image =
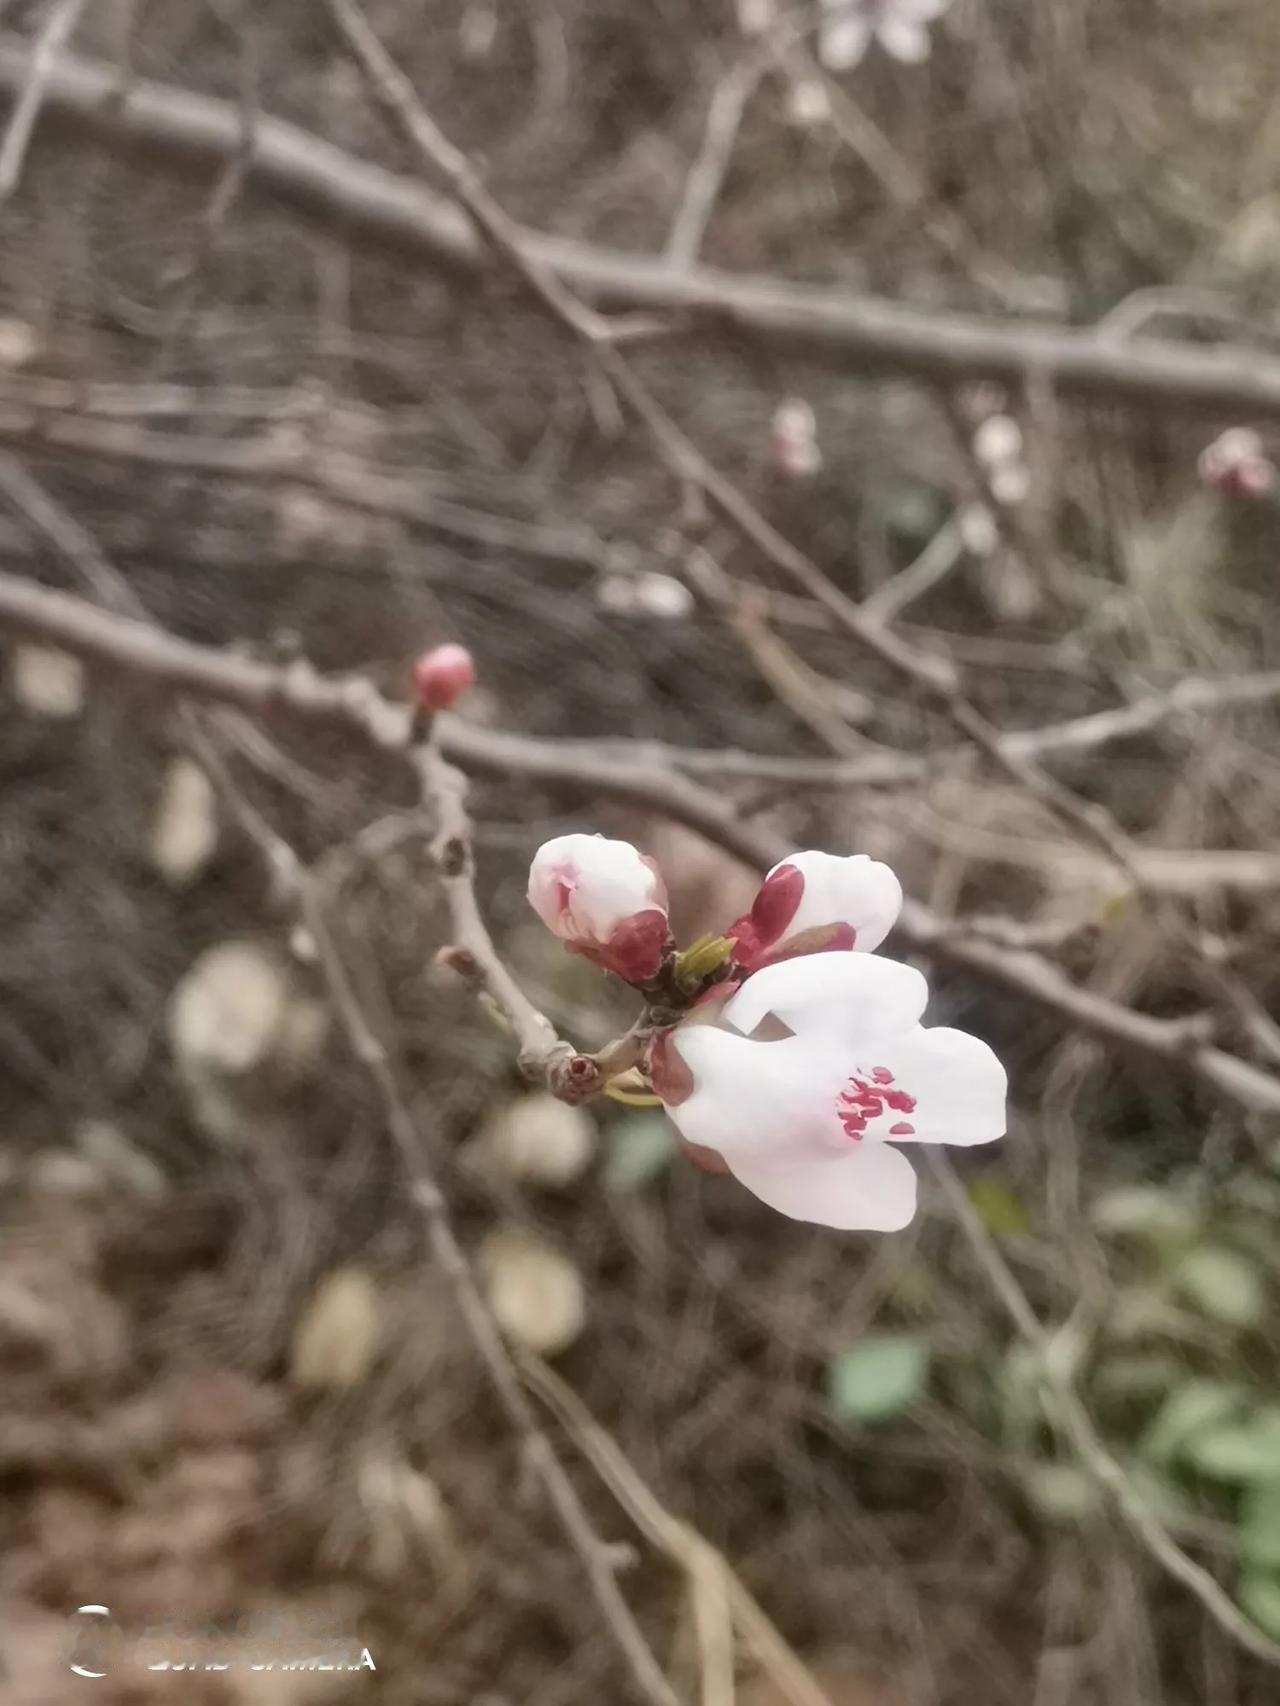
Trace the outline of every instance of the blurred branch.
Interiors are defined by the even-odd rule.
[[[85,0],[57,0],[30,52],[27,74],[11,113],[9,123],[0,147],[0,205],[7,200],[19,183],[30,140],[37,123],[59,52],[74,30],[85,5]]]
[[[374,1083],[415,1204],[424,1215],[431,1252],[453,1291],[455,1302],[507,1420],[589,1582],[602,1616],[630,1670],[640,1696],[654,1706],[681,1706],[618,1587],[614,1554],[602,1540],[526,1397],[517,1370],[452,1225],[448,1205],[429,1160],[429,1148],[403,1093],[391,1055],[366,1010],[329,924],[321,888],[297,854],[239,787],[207,718],[188,707],[186,728],[200,762],[215,780],[240,826],[260,853],[278,890],[294,906],[314,945],[322,977],[349,1046]],[[463,779],[428,745],[417,753],[425,792],[439,819],[435,852],[454,925],[473,978],[510,1022],[519,1041],[521,1066],[544,1074],[550,1088],[560,1064],[581,1094],[589,1094],[599,1069],[559,1040],[549,1021],[526,999],[496,953],[475,901]],[[138,596],[89,534],[11,458],[0,458],[0,491],[111,609],[83,605],[84,612],[129,633],[135,651],[148,635],[163,655],[168,636],[151,623]],[[387,718],[373,716],[366,703],[355,725],[378,740],[398,723],[403,745],[411,736],[411,723],[386,706]],[[587,1071],[571,1070],[582,1060]]]
[[[698,1532],[672,1514],[661,1504],[612,1436],[596,1421],[581,1398],[542,1360],[525,1351],[517,1360],[522,1378],[555,1415],[645,1537],[688,1573],[695,1595],[713,1602],[727,1601],[729,1615],[748,1649],[789,1706],[833,1706],[829,1696],[782,1636],[721,1553]]]
[[[430,1163],[428,1145],[411,1112],[389,1052],[370,1020],[330,927],[319,889],[296,853],[239,790],[225,763],[213,756],[214,775],[246,834],[252,839],[316,945],[318,964],[334,1009],[353,1055],[366,1070],[382,1103],[384,1117],[409,1182],[413,1202],[423,1213],[430,1249],[447,1282],[501,1408],[516,1437],[526,1465],[537,1478],[569,1544],[582,1565],[603,1618],[630,1670],[638,1695],[655,1706],[681,1706],[617,1583],[615,1554],[598,1533],[525,1394],[515,1364],[455,1232],[446,1201]]]
[[[978,1262],[1020,1336],[1038,1355],[1038,1373],[1047,1411],[1087,1472],[1108,1495],[1125,1525],[1155,1564],[1188,1590],[1224,1633],[1250,1654],[1268,1664],[1280,1667],[1280,1644],[1270,1639],[1240,1610],[1210,1572],[1184,1552],[1099,1435],[1088,1410],[1055,1359],[1053,1338],[1044,1328],[946,1155],[934,1150],[928,1159]]]
[[[325,677],[306,664],[274,665],[189,642],[147,624],[101,610],[79,599],[0,573],[0,628],[67,649],[88,662],[126,677],[133,684],[225,703],[261,717],[283,716],[304,724],[336,725],[380,750],[408,754],[413,723],[408,707],[387,700],[363,677]],[[1113,1046],[1186,1073],[1216,1093],[1253,1112],[1280,1113],[1280,1079],[1205,1040],[1200,1022],[1153,1017],[1077,984],[1039,954],[976,938],[913,899],[905,902],[898,931],[912,949],[996,985]],[[743,822],[731,800],[660,765],[621,761],[606,742],[594,758],[584,742],[563,743],[488,729],[448,716],[438,720],[440,751],[465,772],[546,784],[646,808],[681,823],[751,867],[766,870],[793,850],[789,839],[771,829]]]
[[[294,448],[265,437],[220,438],[151,431],[126,421],[101,419],[0,400],[0,442],[20,444],[32,455],[57,450],[96,459],[196,473],[254,484],[292,484],[316,491],[341,506],[464,540],[604,571],[611,566],[609,544],[583,527],[543,525],[490,514],[423,493],[420,481],[396,477],[358,460],[327,449]]]
[[[1034,375],[1064,396],[1108,398],[1157,407],[1280,418],[1280,359],[1237,344],[1205,348],[1165,339],[1120,340],[1095,331],[917,309],[840,290],[800,285],[769,277],[742,277],[700,266],[679,273],[661,258],[624,253],[517,228],[521,250],[596,305],[664,312],[673,316],[672,335],[683,328],[704,342],[719,331],[740,342],[743,334],[817,360],[825,367],[904,373],[946,383],[987,377],[1018,385]],[[352,156],[296,126],[264,115],[258,118],[247,186],[332,229],[469,277],[494,266],[486,245],[461,210],[417,182]],[[242,118],[235,104],[153,82],[135,79],[124,91],[116,68],[88,59],[60,54],[43,91],[47,120],[73,136],[140,157],[149,169],[205,178],[234,158],[242,143]],[[32,52],[26,43],[0,43],[0,89],[18,100],[31,72]]]
[[[523,282],[554,323],[580,340],[594,372],[628,405],[644,426],[659,459],[676,480],[698,492],[774,569],[816,600],[851,638],[946,715],[955,727],[1002,771],[1084,839],[1101,848],[1138,890],[1141,886],[1129,840],[1106,806],[1082,799],[1023,756],[1002,747],[999,731],[965,698],[957,670],[948,660],[905,643],[887,626],[869,617],[812,559],[779,532],[743,492],[704,455],[614,345],[610,323],[579,299],[544,257],[522,241],[522,232],[490,194],[469,158],[442,133],[353,0],[328,0],[329,8],[375,96],[429,169],[443,176],[484,237]]]
[[[684,192],[665,247],[665,259],[673,268],[684,269],[696,264],[722,186],[731,164],[734,147],[748,101],[758,85],[766,65],[759,59],[749,59],[722,76],[716,84],[709,105],[700,149],[686,179]]]

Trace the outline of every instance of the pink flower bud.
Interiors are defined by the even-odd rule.
[[[811,406],[802,398],[789,398],[779,404],[772,419],[769,442],[769,461],[775,472],[786,480],[800,480],[814,477],[821,469],[823,464],[821,451],[817,440],[815,415]]]
[[[1225,431],[1202,451],[1197,465],[1202,482],[1226,496],[1257,499],[1267,496],[1275,487],[1278,476],[1276,466],[1266,454],[1260,435],[1250,428],[1232,428]]]
[[[413,672],[414,690],[419,703],[432,711],[447,709],[475,682],[476,674],[473,658],[467,648],[455,643],[447,643],[435,647],[417,659]]]
[[[588,834],[572,834],[554,839],[540,848],[531,865],[527,898],[544,923],[568,948],[631,983],[644,983],[657,974],[669,936],[666,888],[655,864],[628,843]]]

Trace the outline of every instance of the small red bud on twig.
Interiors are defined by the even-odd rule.
[[[416,698],[427,709],[437,711],[449,708],[476,680],[474,659],[466,648],[456,643],[447,643],[433,648],[419,657],[414,666],[413,679]]]

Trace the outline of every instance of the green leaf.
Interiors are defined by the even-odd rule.
[[[1014,1236],[1027,1232],[1028,1220],[1024,1206],[1017,1194],[1006,1180],[996,1175],[988,1175],[974,1180],[968,1191],[969,1199],[989,1231],[996,1236]]]
[[[1138,1448],[1149,1458],[1158,1462],[1171,1460],[1180,1454],[1190,1440],[1209,1430],[1233,1423],[1238,1419],[1248,1402],[1248,1391],[1238,1383],[1205,1379],[1193,1379],[1182,1384],[1169,1394]]]
[[[1210,1429],[1187,1441],[1183,1454],[1186,1460],[1204,1475],[1231,1484],[1272,1481],[1280,1474],[1280,1406],[1269,1406],[1259,1410],[1246,1423]]]
[[[1260,1572],[1249,1572],[1240,1579],[1238,1597],[1241,1606],[1251,1619],[1272,1639],[1280,1640],[1280,1577]]]
[[[635,1191],[659,1176],[671,1162],[678,1150],[678,1141],[674,1130],[664,1114],[638,1114],[620,1121],[614,1126],[603,1171],[604,1182],[609,1189],[624,1192]]]
[[[1199,1339],[1203,1337],[1203,1318],[1175,1305],[1160,1285],[1130,1285],[1118,1294],[1113,1309],[1103,1324],[1108,1338],[1114,1341],[1144,1340],[1152,1338]]]
[[[1076,1464],[1047,1462],[1030,1466],[1023,1474],[1023,1481],[1030,1501],[1041,1514],[1056,1522],[1079,1522],[1096,1512],[1103,1504],[1103,1496],[1096,1482]]]
[[[878,1421],[889,1419],[910,1409],[926,1389],[931,1352],[921,1340],[899,1335],[874,1335],[835,1359],[830,1370],[831,1401],[836,1414],[849,1420]]]
[[[1184,1380],[1184,1365],[1177,1357],[1161,1352],[1136,1352],[1112,1354],[1099,1364],[1092,1377],[1091,1390],[1102,1401],[1122,1401],[1153,1399],[1168,1392]]]
[[[1276,1479],[1253,1484],[1246,1490],[1242,1504],[1239,1528],[1239,1545],[1242,1556],[1252,1565],[1262,1568],[1280,1570],[1280,1467]]]
[[[1014,1343],[1005,1355],[996,1379],[1004,1435],[1009,1442],[1018,1445],[1025,1445],[1045,1419],[1041,1395],[1043,1383],[1043,1357],[1039,1349],[1020,1343]]]
[[[1173,1275],[1175,1283],[1187,1297],[1212,1318],[1226,1325],[1241,1328],[1256,1325],[1266,1314],[1265,1292],[1258,1266],[1237,1252],[1220,1246],[1204,1245],[1190,1251],[1180,1261]]]
[[[1100,1232],[1159,1243],[1184,1241],[1195,1237],[1200,1225],[1199,1213],[1179,1192],[1155,1186],[1136,1185],[1119,1187],[1100,1195],[1093,1204],[1092,1220]]]

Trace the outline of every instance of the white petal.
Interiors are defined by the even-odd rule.
[[[850,1146],[847,1152],[820,1160],[808,1159],[798,1165],[738,1153],[727,1157],[732,1174],[767,1205],[792,1218],[841,1229],[892,1231],[905,1227],[914,1215],[916,1203],[916,1177],[908,1160],[888,1145],[866,1142]]]
[[[932,21],[943,15],[951,6],[953,0],[891,0],[892,8],[898,17],[916,22],[927,22]]]
[[[620,922],[644,910],[666,911],[666,894],[661,880],[632,844],[595,835],[571,834],[549,841],[540,848],[531,864],[528,897],[546,926],[565,939],[605,942]]]
[[[928,32],[923,25],[902,17],[887,16],[877,24],[876,33],[882,47],[893,58],[903,63],[920,63],[928,59],[930,48]]]
[[[724,1008],[723,1021],[748,1036],[767,1014],[773,1013],[798,1035],[809,1039],[828,1038],[842,1043],[844,1053],[878,1037],[907,1032],[917,1022],[927,1002],[928,990],[924,977],[913,968],[899,962],[869,955],[836,952],[807,955],[769,965],[752,974]]]
[[[784,940],[809,930],[840,923],[851,925],[856,933],[856,949],[867,952],[874,950],[891,930],[901,910],[903,895],[901,885],[890,867],[865,855],[842,857],[818,851],[805,851],[794,854],[773,868],[776,872],[783,864],[800,870],[804,878],[804,889],[798,910],[786,928]]]
[[[1021,463],[1024,453],[1024,438],[1018,423],[1008,415],[994,414],[983,420],[974,431],[972,446],[975,457],[986,469],[991,470],[1010,463]]]
[[[795,1158],[841,1152],[851,1143],[838,1123],[839,1096],[848,1079],[849,1063],[827,1043],[813,1045],[798,1037],[771,1042],[754,1041],[711,1025],[691,1025],[678,1030],[672,1043],[692,1074],[695,1090],[684,1102],[668,1107],[668,1113],[686,1141],[728,1154],[749,1152]]]
[[[836,72],[848,70],[860,63],[865,55],[872,33],[871,21],[867,14],[848,5],[834,16],[822,23],[818,36],[818,59],[826,69]]]
[[[892,1085],[883,1088],[912,1097],[915,1107],[895,1109],[886,1103],[883,1113],[868,1121],[867,1136],[883,1140],[936,1142],[967,1146],[993,1141],[1005,1133],[1007,1081],[1004,1069],[988,1045],[966,1033],[949,1028],[916,1029],[905,1036],[874,1045],[860,1064],[864,1079],[876,1083],[876,1068],[892,1075]]]

